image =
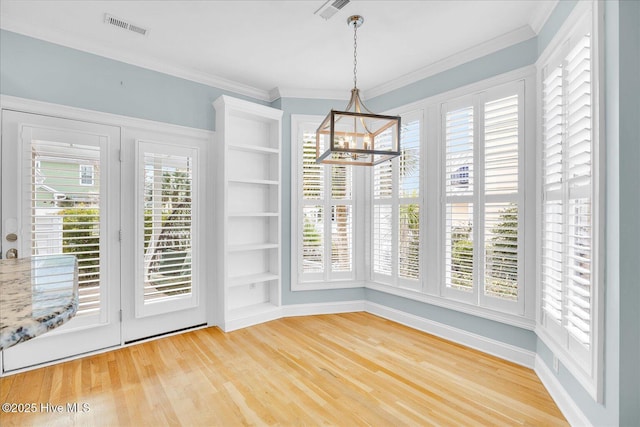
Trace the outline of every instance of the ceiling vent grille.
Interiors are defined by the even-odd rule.
[[[115,26],[125,30],[128,30],[144,36],[148,33],[149,30],[126,21],[109,14],[105,14],[104,23]]]
[[[349,0],[328,0],[317,10],[314,13],[320,16],[326,20],[330,19],[334,15],[346,5],[351,1]]]

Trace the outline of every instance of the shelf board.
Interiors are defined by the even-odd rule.
[[[231,183],[248,184],[270,185],[279,185],[279,181],[275,180],[250,179],[230,179],[227,181]]]
[[[229,217],[278,217],[280,213],[274,212],[235,212],[229,214],[228,213]]]
[[[228,252],[236,252],[256,250],[271,249],[279,248],[279,244],[275,243],[264,243],[262,244],[254,244],[232,245],[228,245]]]
[[[276,148],[251,145],[244,145],[228,144],[228,148],[234,150],[250,152],[258,153],[273,154],[278,154],[280,149]]]
[[[235,320],[242,319],[253,316],[264,314],[275,311],[280,309],[280,307],[270,302],[261,303],[234,309],[228,311],[227,320],[231,321]]]
[[[275,273],[266,272],[264,273],[232,277],[229,277],[227,283],[227,287],[233,287],[245,285],[249,284],[258,283],[279,279],[281,277]]]

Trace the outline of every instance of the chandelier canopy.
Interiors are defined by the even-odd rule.
[[[372,166],[400,155],[400,132],[401,118],[397,116],[391,116],[376,114],[370,111],[361,100],[357,83],[357,30],[364,21],[363,16],[355,15],[347,19],[348,26],[353,26],[354,32],[354,86],[351,92],[351,97],[345,111],[331,110],[316,131],[316,163]]]

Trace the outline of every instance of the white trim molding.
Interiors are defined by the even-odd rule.
[[[445,71],[455,67],[498,51],[528,40],[537,36],[530,26],[526,25],[515,30],[457,53],[420,69],[406,74],[388,82],[363,91],[364,99],[371,99]]]
[[[128,127],[185,136],[213,141],[214,131],[183,126],[150,120],[80,108],[17,97],[6,95],[0,95],[0,108],[10,110],[30,113],[35,114],[47,115],[74,120],[87,121],[95,123],[117,126],[124,128]]]
[[[291,317],[317,315],[346,313],[359,312],[365,311],[366,303],[364,300],[355,300],[353,301],[342,301],[322,303],[299,304],[285,305],[281,307],[282,311],[283,317]]]
[[[584,426],[582,427],[592,426],[592,424],[570,396],[550,369],[544,362],[538,354],[535,358],[534,370],[543,385],[547,390],[558,407],[571,426]]]

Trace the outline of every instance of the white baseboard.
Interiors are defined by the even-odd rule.
[[[534,370],[554,401],[571,426],[593,426],[589,420],[580,409],[558,380],[551,370],[537,354],[535,360],[535,365]]]
[[[347,301],[323,303],[303,304],[288,305],[282,306],[283,317],[306,316],[310,315],[331,314],[365,311],[365,300],[356,300],[354,301]]]
[[[396,322],[418,330],[432,334],[439,337],[495,356],[520,365],[533,369],[535,362],[535,353],[518,347],[478,335],[434,321],[375,303],[367,302],[364,304],[367,312]]]
[[[224,332],[230,332],[236,330],[278,319],[283,318],[281,306],[270,310],[261,312],[236,319],[225,321],[222,328]]]

